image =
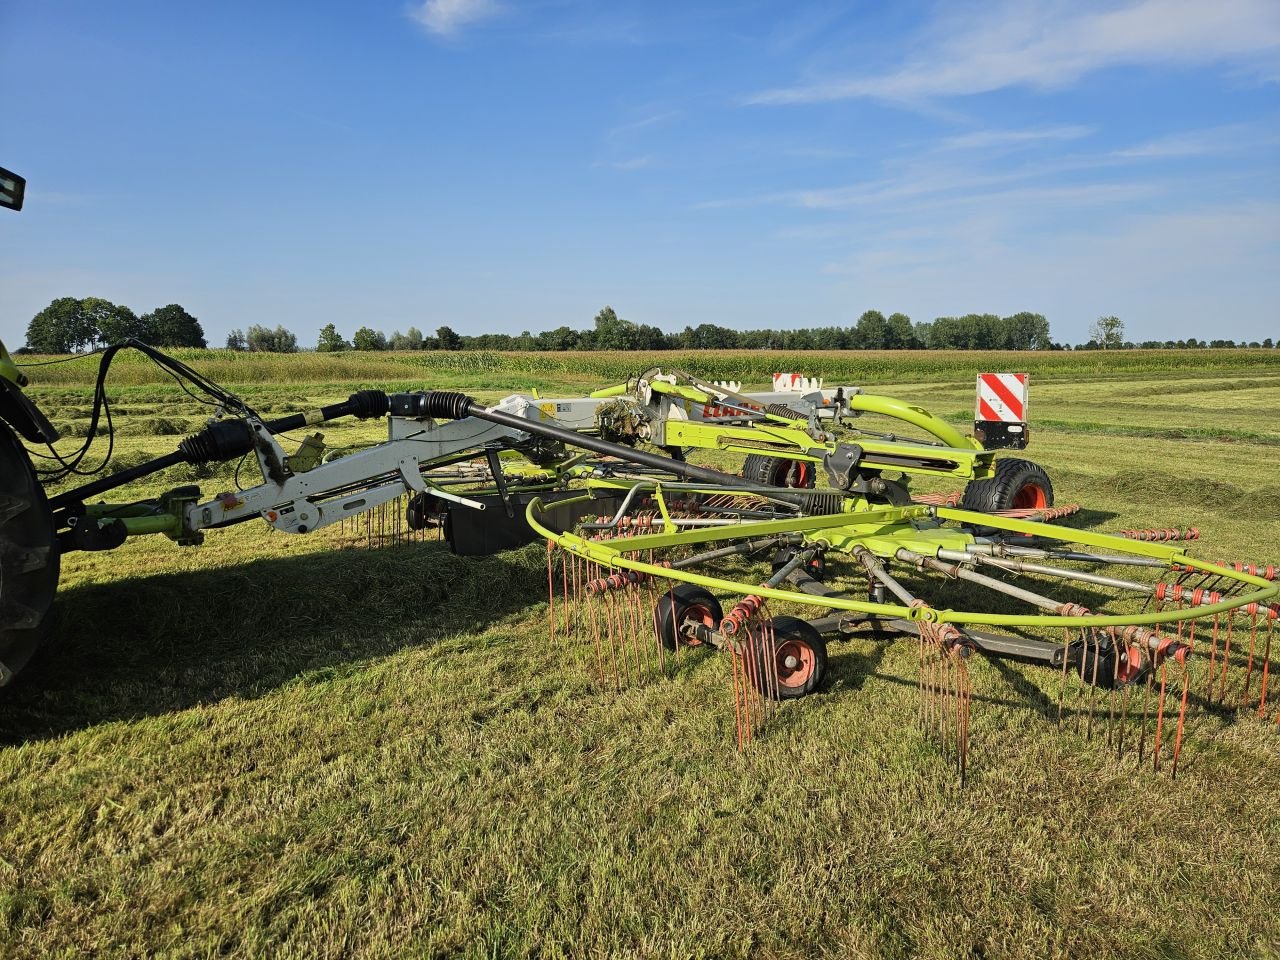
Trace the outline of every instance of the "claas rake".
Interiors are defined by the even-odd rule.
[[[364,391],[319,410],[266,421],[241,399],[144,343],[128,342],[103,353],[88,445],[109,406],[103,384],[118,349],[136,348],[217,407],[217,416],[168,455],[48,496],[17,434],[73,467],[52,445],[57,435],[20,389],[23,377],[3,356],[3,463],[0,685],[32,656],[45,628],[61,556],[75,550],[111,550],[135,536],[163,534],[181,545],[197,545],[208,531],[257,518],[288,534],[365,520],[371,542],[439,531],[458,554],[484,554],[545,539],[550,632],[580,658],[602,690],[667,676],[678,657],[720,657],[733,704],[734,738],[744,748],[785,702],[823,688],[830,642],[849,637],[908,638],[918,646],[921,723],[964,773],[968,757],[971,658],[975,655],[1040,663],[1058,675],[1058,718],[1176,775],[1190,706],[1208,703],[1274,720],[1271,645],[1279,609],[1275,567],[1197,558],[1194,528],[1103,533],[1068,524],[1078,508],[1055,503],[1053,484],[1040,465],[1006,453],[1027,447],[1027,378],[1011,374],[979,375],[974,431],[969,436],[917,405],[785,374],[763,393],[657,368],[585,397],[514,396],[488,407],[461,393]],[[255,462],[262,481],[246,489],[211,493],[186,485],[156,497],[107,504],[102,495],[176,464]],[[387,419],[387,440],[335,457],[317,432],[287,451],[280,435],[346,416]],[[957,486],[952,494],[916,494],[911,487],[922,479]]]

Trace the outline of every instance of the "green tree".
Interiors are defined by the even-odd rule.
[[[553,330],[541,332],[535,338],[536,349],[546,351],[564,351],[573,350],[579,347],[580,338],[578,333],[565,324]]]
[[[448,326],[442,326],[437,329],[436,338],[439,345],[439,349],[453,351],[461,349],[462,345],[461,337]]]
[[[368,351],[381,351],[387,349],[387,341],[385,335],[367,326],[361,326],[353,336],[352,345],[355,350]]]
[[[80,299],[65,297],[55,300],[33,318],[28,327],[27,338],[29,348],[37,352],[63,353],[76,352],[93,346],[97,343],[116,343],[132,337],[149,341],[151,332],[149,325],[135,315],[130,308],[96,297]]]
[[[231,330],[228,334],[226,341],[226,349],[241,352],[248,350],[247,340],[243,331],[237,328]]]
[[[885,349],[919,349],[922,345],[916,340],[915,330],[909,317],[903,313],[895,312],[887,319],[885,329]]]
[[[317,352],[339,352],[351,349],[351,345],[337,332],[335,324],[329,323],[320,330],[317,346]]]
[[[885,349],[888,326],[884,315],[876,310],[868,310],[863,313],[857,322],[851,334],[850,344],[853,349]]]
[[[1012,316],[1004,318],[1002,322],[1005,328],[1004,337],[1004,348],[1015,350],[1047,350],[1051,344],[1049,322],[1043,315],[1027,312],[1021,312]]]
[[[170,304],[154,310],[141,318],[149,329],[150,342],[158,346],[177,347],[192,347],[205,348],[207,344],[202,328],[198,320],[180,305]]]
[[[145,342],[152,342],[154,332],[145,320],[137,316],[129,307],[112,303],[102,298],[90,297],[81,301],[81,307],[86,317],[96,331],[95,339],[103,344],[116,344],[132,338]]]
[[[620,318],[611,306],[607,305],[598,312],[594,320],[593,349],[623,351],[641,349],[640,336],[634,324]]]
[[[279,325],[273,330],[261,325],[254,324],[248,328],[246,339],[249,351],[262,352],[291,353],[297,352],[297,340],[296,335]]]
[[[1103,349],[1115,349],[1121,347],[1124,341],[1124,325],[1122,320],[1114,316],[1103,316],[1098,318],[1090,328],[1090,338]]]
[[[77,352],[92,345],[97,338],[97,330],[92,320],[84,312],[81,301],[72,297],[62,297],[54,300],[32,318],[28,326],[26,337],[28,348],[37,353],[68,353]]]

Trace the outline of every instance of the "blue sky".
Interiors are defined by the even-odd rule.
[[[1280,337],[1280,9],[1276,0],[964,3],[586,3],[573,0],[369,0],[363,3],[0,3],[0,88],[6,92],[0,164],[29,178],[27,208],[0,218],[0,338],[18,346],[31,315],[57,296],[103,296],[142,311],[174,301],[188,307],[219,346],[229,328],[282,323],[312,345],[319,327],[433,330],[445,323],[464,333],[583,326],[608,302],[625,318],[671,330],[707,321],[737,328],[851,324],[864,309],[901,310],[917,320],[969,312],[1044,312],[1058,340],[1081,341],[1098,314],[1120,315],[1131,339]]]

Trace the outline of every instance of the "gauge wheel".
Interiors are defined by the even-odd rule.
[[[670,652],[676,650],[677,645],[690,646],[702,646],[705,642],[689,629],[693,623],[717,630],[723,617],[722,605],[707,589],[693,584],[681,583],[660,595],[654,610],[655,631],[659,643]]]
[[[827,668],[827,652],[824,637],[807,621],[793,616],[780,616],[773,620],[772,636],[765,632],[756,635],[752,641],[758,664],[773,662],[774,670],[756,671],[752,681],[763,696],[779,700],[797,699],[818,690],[824,681]]]

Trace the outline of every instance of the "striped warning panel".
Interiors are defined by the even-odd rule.
[[[1028,374],[1000,373],[983,373],[978,375],[975,420],[989,422],[1026,423]]]

